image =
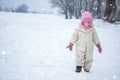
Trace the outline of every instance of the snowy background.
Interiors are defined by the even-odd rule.
[[[120,80],[120,48],[120,25],[119,23],[113,24],[108,23],[101,20],[95,20],[94,23],[96,29],[99,37],[101,41],[101,43],[103,50],[102,54],[99,54],[96,47],[94,49],[94,60],[92,68],[90,73],[87,73],[83,71],[80,73],[76,73],[75,70],[75,48],[72,52],[67,49],[66,48],[74,30],[78,25],[80,20],[72,19],[67,20],[63,18],[65,17],[49,14],[30,14],[6,12],[0,12],[0,80]]]
[[[12,8],[22,4],[27,4],[29,8],[30,11],[44,11],[42,10],[49,11],[47,10],[51,11],[51,6],[50,2],[49,4],[50,0],[41,0],[43,1],[39,0],[0,0],[0,6],[2,6],[4,8]]]

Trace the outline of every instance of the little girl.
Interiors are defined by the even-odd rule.
[[[93,18],[90,12],[86,11],[81,11],[82,16],[80,24],[78,28],[76,28],[71,39],[70,38],[69,45],[66,47],[69,48],[70,51],[72,51],[72,48],[75,43],[76,43],[76,72],[81,72],[82,67],[84,70],[84,71],[89,72],[93,61],[93,42],[97,47],[100,54],[102,51],[102,50],[99,39],[96,32],[95,28],[93,28],[93,23],[92,25]]]

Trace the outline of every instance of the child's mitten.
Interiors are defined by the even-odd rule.
[[[102,49],[100,44],[97,45],[98,51],[100,53],[102,53]]]
[[[71,43],[65,48],[69,48],[70,51],[72,51],[72,48],[73,44]]]

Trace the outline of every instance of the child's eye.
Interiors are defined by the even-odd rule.
[[[87,22],[90,24],[91,24],[91,22]]]

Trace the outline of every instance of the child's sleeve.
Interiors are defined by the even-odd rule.
[[[95,45],[101,44],[100,43],[96,30],[94,30],[93,37],[93,41]]]
[[[74,45],[78,39],[78,33],[76,28],[72,36],[72,37],[69,42],[70,43],[72,43]]]

